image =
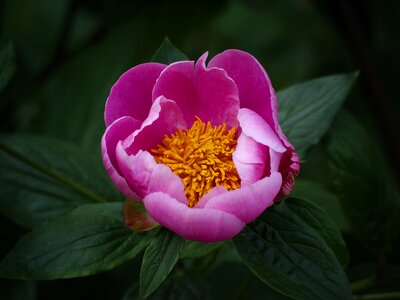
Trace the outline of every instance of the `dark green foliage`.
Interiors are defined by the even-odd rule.
[[[306,152],[309,147],[318,143],[320,139],[328,130],[335,115],[347,97],[350,90],[358,74],[344,74],[342,75],[336,75],[315,79],[304,83],[298,84],[278,92],[279,108],[279,119],[282,129],[291,143],[295,146],[296,150],[300,157],[304,158]]]
[[[234,238],[234,242],[240,256],[250,269],[262,280],[272,288],[290,297],[297,299],[352,299],[351,292],[346,276],[332,250],[342,259],[345,252],[344,244],[339,232],[323,211],[310,202],[297,199],[287,199],[283,202],[275,205],[266,211],[263,216],[247,226],[238,236]]]
[[[14,74],[16,70],[16,66],[14,48],[12,43],[8,41],[8,43],[0,46],[0,94],[5,87]]]
[[[152,61],[166,64],[170,64],[177,61],[188,60],[187,56],[180,51],[170,42],[168,38],[165,38],[165,39],[155,54],[152,59]]]
[[[47,279],[68,278],[85,276],[112,269],[124,262],[130,260],[143,250],[149,242],[150,234],[135,233],[124,227],[122,213],[122,203],[103,203],[82,205],[67,215],[39,226],[30,233],[23,237],[10,253],[3,260],[0,265],[0,275],[7,278],[20,279]]]
[[[2,135],[0,139],[0,167],[2,171],[0,175],[0,211],[19,224],[28,227],[33,227],[45,221],[61,216],[81,204],[96,202],[119,201],[123,198],[110,181],[102,167],[98,165],[92,157],[75,147],[54,139],[25,135]]]
[[[378,147],[371,138],[370,134],[349,114],[342,111],[334,123],[327,142],[327,151],[334,182],[343,208],[353,228],[368,248],[378,253],[390,250],[391,245],[400,232],[400,197],[398,187]]]
[[[146,250],[143,258],[140,275],[140,293],[143,298],[145,298],[154,292],[167,277],[175,265],[179,258],[181,249],[184,243],[184,239],[164,228],[159,230],[157,235],[150,244]]]

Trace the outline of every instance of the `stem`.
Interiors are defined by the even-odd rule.
[[[374,276],[357,281],[351,284],[352,291],[355,292],[366,289],[379,286],[385,284],[395,281],[400,279],[400,271],[398,271],[386,277],[382,278],[378,278]]]
[[[371,276],[373,277],[366,278],[359,281],[357,281],[353,283],[351,283],[351,288],[353,292],[366,289],[372,287],[376,284],[377,281],[375,276]]]
[[[253,275],[249,274],[240,287],[237,293],[236,300],[239,300],[246,299],[246,293],[247,289],[251,286],[252,276]]]
[[[3,144],[0,144],[0,150],[2,150],[11,156],[21,161],[39,171],[53,178],[62,183],[86,197],[95,202],[103,203],[108,201],[101,197],[97,195],[91,191],[85,188],[56,172],[48,169],[24,156],[13,149]]]
[[[399,299],[400,297],[400,292],[386,292],[388,293],[383,293],[367,294],[353,297],[354,300],[365,300],[384,299]]]

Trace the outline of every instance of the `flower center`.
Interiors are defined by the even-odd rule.
[[[222,186],[229,190],[240,188],[240,181],[238,173],[232,159],[232,154],[236,148],[237,142],[235,137],[236,133],[235,127],[227,131],[225,122],[219,126],[212,126],[209,121],[206,125],[198,117],[190,129],[183,131],[179,129],[170,136],[165,136],[162,142],[157,149],[151,150],[157,163],[162,163],[170,167],[172,171],[182,179],[185,188],[184,192],[188,199],[188,207],[194,207],[202,197],[211,189],[216,186]]]

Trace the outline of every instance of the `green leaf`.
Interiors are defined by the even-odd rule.
[[[152,294],[167,277],[175,265],[179,258],[181,249],[184,243],[184,239],[164,228],[162,228],[146,250],[143,258],[140,276],[140,293],[143,298],[145,298]]]
[[[326,146],[329,164],[339,199],[352,227],[368,248],[377,251],[381,249],[389,250],[392,243],[398,234],[400,229],[399,219],[400,209],[400,197],[398,188],[383,156],[377,145],[371,138],[371,134],[361,127],[359,123],[348,113],[342,112],[335,120],[334,124],[327,140]]]
[[[321,137],[326,133],[330,126],[334,117],[346,98],[356,78],[358,73],[353,73],[349,74],[342,74],[318,78],[307,82],[295,85],[281,91],[277,93],[279,104],[279,120],[283,131],[286,135],[291,143],[295,146],[296,150],[300,157],[304,157],[308,148],[313,145],[318,143]]]
[[[16,70],[16,64],[13,44],[9,41],[7,44],[1,47],[0,48],[0,92],[3,92],[2,91],[9,81],[13,76]]]
[[[343,209],[337,196],[327,190],[319,183],[310,180],[300,179],[296,179],[295,186],[291,193],[291,196],[297,198],[307,199],[313,202],[319,206],[324,209],[331,219],[337,224],[341,231],[348,233],[352,232],[349,223],[349,222],[344,213]]]
[[[102,167],[97,165],[91,156],[86,154],[80,149],[57,140],[48,138],[25,135],[1,135],[0,140],[0,196],[0,212],[22,226],[33,227],[47,220],[55,218],[70,211],[80,204],[94,202],[117,201],[122,200],[121,194],[113,186]]]
[[[188,60],[187,56],[180,51],[170,42],[168,38],[165,38],[165,39],[155,54],[152,59],[152,61],[166,64],[170,64],[174,62],[179,61]]]
[[[226,244],[225,242],[209,243],[203,243],[194,241],[186,240],[180,257],[183,259],[194,258],[199,258],[207,255],[216,251]]]
[[[334,253],[336,257],[342,266],[347,266],[349,259],[348,250],[338,227],[331,219],[326,212],[317,205],[305,199],[290,198],[285,200],[287,208],[290,210],[316,231],[325,241],[330,248]]]
[[[124,226],[122,214],[122,203],[84,204],[67,215],[44,224],[40,226],[22,238],[0,264],[0,276],[15,279],[53,279],[86,276],[111,269],[131,259],[144,249],[149,242],[150,234],[135,233]]]
[[[299,205],[298,200],[286,200],[268,209],[264,215],[246,227],[239,235],[234,238],[234,244],[239,254],[247,265],[253,272],[257,276],[269,286],[283,294],[296,299],[352,299],[351,290],[345,274],[331,249],[319,233],[325,228],[327,222],[317,223],[326,216],[315,216],[321,212],[317,210],[307,201]],[[309,226],[310,220],[302,219],[310,216],[310,214],[314,214],[314,219]],[[332,229],[326,228],[327,232]]]

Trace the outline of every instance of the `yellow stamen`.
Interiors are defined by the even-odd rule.
[[[157,149],[151,150],[157,163],[162,163],[170,167],[173,172],[181,178],[184,185],[184,192],[188,199],[188,207],[194,207],[202,197],[211,189],[216,186],[222,186],[229,190],[240,188],[240,180],[235,166],[232,160],[232,154],[237,146],[236,135],[236,129],[233,128],[227,131],[225,122],[221,125],[213,127],[209,121],[206,125],[198,117],[190,129],[183,131],[179,129],[170,136],[165,135],[164,139]]]

